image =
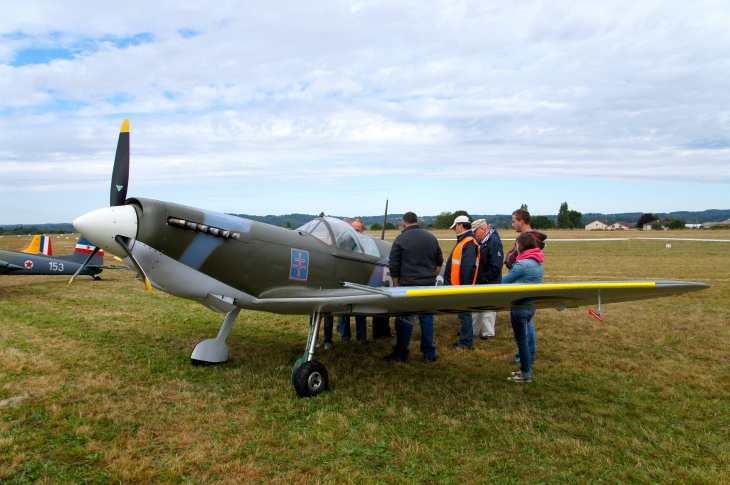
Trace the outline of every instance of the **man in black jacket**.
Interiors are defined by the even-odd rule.
[[[472,223],[472,230],[476,238],[480,243],[480,261],[477,278],[477,284],[502,284],[502,267],[504,258],[503,247],[500,237],[496,230],[490,227],[484,219],[478,219]],[[474,338],[480,333],[480,338],[484,340],[494,337],[495,333],[496,312],[492,311],[472,313]]]
[[[477,271],[480,259],[479,246],[471,230],[471,223],[466,215],[456,217],[451,227],[456,232],[457,243],[450,255],[445,267],[444,280],[444,285],[475,285],[477,277]],[[461,323],[460,340],[451,347],[454,349],[471,350],[473,346],[473,324],[471,311],[457,314]]]
[[[389,268],[394,286],[434,286],[441,267],[443,263],[443,256],[437,239],[430,233],[420,228],[416,214],[408,211],[403,217],[403,231],[395,240],[390,251]],[[421,329],[421,344],[420,349],[427,362],[437,361],[436,348],[433,342],[434,336],[434,328],[433,315],[411,315],[395,317],[395,325],[397,341],[392,353],[382,358],[389,362],[397,361],[404,362],[408,359],[409,353],[408,348],[414,324],[420,322]]]

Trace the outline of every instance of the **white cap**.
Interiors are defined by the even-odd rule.
[[[488,226],[488,224],[485,219],[479,219],[472,222],[472,230],[476,230],[478,228],[482,226]]]
[[[462,223],[470,223],[470,221],[468,217],[463,215],[459,215],[461,216],[456,217],[450,229],[453,229],[457,224]]]

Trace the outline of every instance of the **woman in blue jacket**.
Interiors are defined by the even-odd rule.
[[[543,268],[544,256],[535,238],[527,232],[517,237],[516,242],[518,253],[517,260],[507,275],[503,277],[503,283],[508,284],[512,283],[523,284],[541,283],[544,272]],[[536,312],[530,300],[524,302],[520,309],[514,309],[510,311],[510,318],[519,353],[522,357],[530,355],[527,338],[527,325]],[[532,364],[531,359],[520,359],[520,372],[513,372],[508,379],[513,382],[532,382],[531,368]]]

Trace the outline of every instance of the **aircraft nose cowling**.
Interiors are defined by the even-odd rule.
[[[73,225],[77,231],[96,246],[108,252],[121,257],[127,257],[126,253],[114,238],[119,235],[129,238],[135,239],[137,234],[138,220],[136,211],[132,205],[124,205],[105,208],[93,211],[82,216],[73,221]]]

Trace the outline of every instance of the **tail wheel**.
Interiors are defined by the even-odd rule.
[[[300,397],[312,397],[319,394],[328,388],[328,374],[324,365],[316,361],[310,361],[304,363],[297,371],[294,378],[294,386],[297,393]]]

